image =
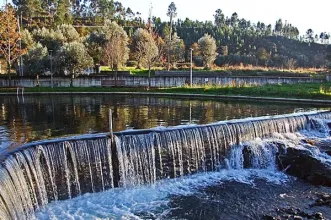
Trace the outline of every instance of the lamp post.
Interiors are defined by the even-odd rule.
[[[193,66],[192,62],[192,59],[193,55],[192,57],[193,49],[194,48],[190,48],[190,86],[192,89],[192,83],[193,79],[192,74],[192,64]]]
[[[52,63],[52,50],[49,50],[50,56],[50,66],[51,80],[51,88],[53,88],[53,78]]]

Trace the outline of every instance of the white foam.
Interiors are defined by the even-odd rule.
[[[274,184],[280,184],[284,183],[288,180],[285,174],[279,172],[263,170],[223,170],[219,172],[203,173],[176,179],[169,179],[160,181],[152,185],[125,189],[121,188],[112,189],[104,192],[92,194],[87,194],[70,200],[54,202],[36,212],[37,219],[96,219],[100,218],[121,219],[141,219],[137,214],[142,213],[149,213],[153,216],[160,217],[169,211],[169,195],[182,195],[186,196],[195,193],[200,189],[207,186],[211,186],[217,184],[221,184],[226,181],[234,181],[254,185],[254,179],[262,179]]]

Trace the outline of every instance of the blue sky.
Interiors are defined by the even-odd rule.
[[[213,15],[216,9],[221,8],[225,15],[230,17],[233,12],[237,12],[240,18],[244,18],[250,20],[255,23],[259,20],[268,24],[274,25],[279,18],[286,20],[299,28],[301,36],[309,28],[313,29],[315,33],[325,32],[331,32],[331,15],[330,11],[331,5],[331,0],[325,0],[312,1],[304,0],[251,0],[173,0],[177,8],[178,18],[184,19],[187,17],[194,20],[209,20],[213,21]],[[119,0],[126,8],[129,7],[135,12],[139,11],[142,14],[143,18],[147,18],[150,5],[152,2],[153,8],[153,15],[159,17],[163,20],[168,20],[166,14],[168,6],[173,1],[169,0]]]

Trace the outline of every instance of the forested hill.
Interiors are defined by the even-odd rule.
[[[298,67],[325,67],[327,63],[326,56],[327,46],[330,42],[329,34],[325,32],[315,34],[312,28],[301,34],[295,25],[281,19],[277,20],[274,24],[267,24],[261,21],[254,23],[241,17],[235,12],[229,16],[225,15],[221,9],[215,8],[213,21],[194,21],[188,18],[184,20],[177,19],[177,9],[174,1],[165,10],[170,20],[163,20],[157,15],[152,14],[147,21],[143,20],[140,13],[118,1],[106,0],[71,1],[67,0],[37,0],[29,1],[13,0],[12,28],[17,30],[17,22],[21,25],[23,50],[14,50],[16,59],[11,61],[14,66],[18,64],[19,51],[24,55],[23,62],[27,65],[25,74],[33,74],[37,71],[42,74],[50,70],[49,60],[54,58],[53,67],[56,73],[62,74],[67,72],[76,73],[87,67],[98,64],[110,66],[112,69],[127,65],[150,67],[152,66],[173,67],[180,63],[184,64],[190,61],[190,53],[193,48],[193,59],[196,66],[213,67],[213,65],[221,66],[228,65],[261,66],[275,67],[292,69]],[[113,54],[115,50],[109,45],[111,41],[118,42],[118,48],[122,53],[119,60],[114,63]],[[115,30],[122,35],[120,39],[115,38],[110,34]],[[7,10],[2,9],[1,12],[5,19],[9,18]],[[202,51],[203,43],[206,50],[214,50],[210,53]],[[4,49],[3,60],[7,60]],[[16,35],[17,43],[21,36]],[[145,48],[139,48],[143,43]],[[146,55],[153,54],[153,57]],[[5,46],[7,41],[3,41]]]
[[[312,37],[309,35],[299,36],[298,29],[289,24],[278,27],[282,22],[281,20],[277,21],[274,30],[271,25],[266,26],[265,24],[260,22],[256,25],[249,22],[244,19],[237,21],[232,18],[233,22],[226,22],[218,27],[217,23],[205,22],[194,22],[190,23],[191,27],[188,27],[186,23],[190,22],[188,18],[185,22],[179,20],[173,24],[173,28],[178,37],[184,40],[185,48],[194,48],[196,43],[206,32],[216,39],[217,51],[219,55],[215,61],[216,65],[237,65],[241,63],[254,65],[258,64],[279,67],[291,65],[291,62],[295,62],[295,65],[302,67],[321,67],[327,64],[325,58],[327,45],[329,44],[329,37],[321,33],[322,38]],[[156,28],[157,33],[166,38],[169,28],[167,23],[156,23]],[[186,50],[186,57],[188,57],[189,50]]]

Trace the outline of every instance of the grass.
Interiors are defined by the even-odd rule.
[[[136,76],[148,76],[148,69],[137,69],[134,67],[127,67],[119,69],[119,71],[130,71],[131,75]],[[155,76],[155,72],[156,70],[160,70],[163,68],[152,68],[151,71],[151,75],[152,77]],[[104,71],[111,71],[111,69],[109,67],[105,66],[101,66],[101,72]]]
[[[153,93],[157,92],[166,93],[172,93],[176,94],[180,93],[189,94],[200,94],[223,95],[227,95],[229,96],[234,95],[262,97],[289,98],[310,99],[331,100],[331,83],[326,83],[322,84],[316,83],[306,83],[304,84],[297,84],[289,85],[291,84],[277,85],[255,86],[240,85],[220,86],[207,85],[203,87],[196,86],[192,88],[186,87],[162,88],[153,88],[149,90],[145,88],[122,88],[100,87],[73,87],[69,88],[65,87],[51,88],[45,87],[25,88],[25,92],[37,92],[35,93],[44,92],[100,92],[146,92]],[[16,88],[0,88],[0,92],[9,93],[16,93]]]
[[[326,100],[331,99],[331,83],[320,85],[322,84],[312,83],[311,84],[305,83],[307,84],[302,84],[288,85],[290,84],[282,85],[277,85],[255,86],[235,86],[237,87],[229,86],[208,86],[204,87],[184,88],[186,87],[180,88],[165,89],[161,91],[167,92],[176,93],[191,93],[202,94],[225,95],[246,96],[263,97],[286,98],[311,99],[317,99]]]
[[[234,76],[298,76],[323,77],[327,71],[325,69],[307,68],[286,69],[276,68],[258,66],[246,65],[248,66],[240,65],[230,66],[218,67],[216,66],[209,70],[206,70],[202,67],[194,67],[192,71],[197,72],[206,73],[210,72]],[[140,76],[148,76],[148,69],[136,69],[136,67],[125,67],[118,70],[123,71],[130,71],[131,75]],[[160,70],[165,70],[165,68],[159,67],[152,67],[151,77],[155,75],[155,71]],[[191,69],[185,65],[183,68],[177,69],[172,69],[179,71],[188,71]],[[101,71],[112,71],[109,67],[105,66],[101,66]]]

